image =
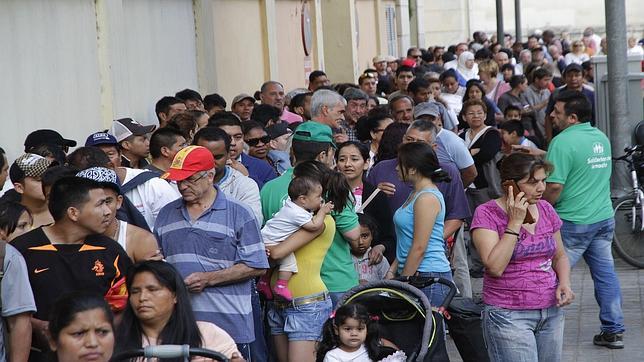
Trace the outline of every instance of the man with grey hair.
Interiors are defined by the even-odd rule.
[[[524,72],[527,66],[531,63],[532,59],[532,55],[530,50],[528,49],[523,49],[519,54],[519,58],[517,63],[515,66],[515,75],[520,75],[524,74]]]
[[[253,307],[251,303],[252,279],[264,274],[269,267],[262,240],[259,225],[248,206],[226,195],[217,186],[212,187],[218,171],[212,151],[200,146],[190,146],[180,150],[167,172],[162,178],[176,182],[182,197],[165,206],[156,220],[154,231],[166,261],[178,269],[186,286],[191,293],[190,300],[197,320],[213,323],[227,332],[237,344],[238,349],[246,360],[250,359],[252,342],[263,336],[259,332],[256,338],[253,322]]]
[[[366,93],[359,89],[355,88],[347,88],[344,93],[344,98],[347,102],[345,117],[345,121],[340,122],[341,132],[346,133],[348,141],[358,141],[356,127],[358,119],[366,115],[367,111],[367,104],[369,97]]]
[[[418,103],[414,109],[414,118],[417,120],[421,119],[432,122],[436,129],[436,135],[435,139],[437,144],[436,153],[440,162],[451,163],[455,165],[460,172],[460,179],[466,188],[476,177],[477,173],[474,161],[462,139],[453,132],[445,129],[444,124],[444,119],[440,109],[441,103],[434,101]]]
[[[334,132],[334,142],[339,143],[346,142],[348,139],[346,133],[337,132],[341,129],[341,122],[344,122],[347,102],[341,95],[334,91],[323,89],[315,92],[312,97],[311,102],[311,115],[312,121],[329,126]]]
[[[261,104],[267,104],[276,107],[282,111],[281,120],[282,120],[288,123],[302,122],[302,117],[285,109],[285,96],[283,84],[273,80],[263,83],[260,89],[260,96]]]

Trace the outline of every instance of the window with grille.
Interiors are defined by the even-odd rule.
[[[392,5],[388,5],[385,7],[386,29],[386,34],[388,55],[397,56],[397,47],[396,22],[396,18],[395,7]]]

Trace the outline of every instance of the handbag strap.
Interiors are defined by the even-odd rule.
[[[381,190],[378,188],[376,188],[374,192],[364,201],[360,207],[356,212],[357,213],[362,213],[364,210],[368,205],[377,195]]]

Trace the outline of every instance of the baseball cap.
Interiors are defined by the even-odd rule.
[[[383,55],[378,55],[372,58],[372,63],[378,63],[387,61],[386,57]]]
[[[427,102],[423,102],[418,104],[414,107],[414,118],[418,118],[423,115],[429,115],[434,117],[438,117],[440,115],[440,111],[437,105],[433,103]]]
[[[51,166],[54,161],[36,154],[27,153],[18,157],[10,167],[9,174],[12,183],[18,182],[22,180],[26,177],[41,178],[47,169]]]
[[[280,123],[274,124],[268,127],[266,130],[271,139],[275,139],[283,135],[288,134],[292,134],[293,132],[288,128],[288,124],[286,122],[282,122]]]
[[[110,129],[108,133],[113,136],[114,136],[118,143],[131,136],[141,136],[149,133],[155,130],[156,126],[154,125],[144,126],[130,118],[121,118],[123,119],[114,120]]]
[[[241,93],[234,97],[232,103],[231,102],[231,107],[232,107],[243,100],[247,99],[254,103],[255,103],[255,98],[254,98],[248,94],[244,93]]]
[[[173,181],[182,181],[198,172],[211,170],[215,167],[214,158],[211,152],[203,146],[188,146],[177,153],[168,171],[161,176],[162,179]]]
[[[329,126],[316,122],[312,121],[308,121],[299,125],[296,129],[294,133],[293,139],[298,141],[309,142],[314,142],[331,143],[335,148],[336,146],[333,141],[333,134],[331,129]]]
[[[583,69],[581,65],[576,63],[570,63],[564,70],[563,75],[565,76],[566,73],[570,71],[574,71],[583,72]]]
[[[394,62],[398,60],[398,58],[394,56],[388,55],[384,57],[387,62]]]
[[[42,129],[31,132],[26,138],[24,144],[26,152],[34,148],[43,144],[51,144],[70,147],[75,147],[77,144],[77,142],[73,140],[63,138],[61,134],[54,130],[48,129]]]
[[[406,66],[414,68],[417,64],[416,63],[413,59],[405,59],[401,62],[401,66]]]
[[[96,146],[105,144],[106,145],[119,145],[115,137],[105,132],[97,132],[92,134],[87,138],[85,142],[85,146],[88,147]]]
[[[121,193],[120,187],[116,173],[112,170],[107,168],[101,167],[92,167],[81,171],[76,174],[76,176],[93,180],[101,184],[102,186],[111,188],[119,194]]]

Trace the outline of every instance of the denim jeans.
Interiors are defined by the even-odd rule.
[[[332,306],[333,310],[335,310],[339,301],[340,301],[346,292],[347,291],[343,292],[329,292],[330,300],[331,298]]]
[[[614,263],[611,248],[615,223],[612,218],[594,224],[584,225],[564,221],[561,228],[561,232],[567,255],[572,268],[582,256],[588,265],[594,284],[595,298],[600,308],[599,318],[601,322],[601,330],[608,333],[621,333],[625,331],[622,309],[622,299],[619,279],[617,277],[614,267]]]
[[[254,279],[252,282],[251,297],[251,302],[254,322],[255,340],[250,345],[251,356],[253,362],[267,362],[269,354],[264,332],[264,324],[263,315],[260,302],[259,295],[256,288]]]
[[[329,317],[332,311],[332,305],[329,297],[323,300],[296,306],[280,307],[274,303],[269,303],[268,306],[267,316],[272,335],[286,335],[289,341],[320,341],[322,334],[322,327]]]
[[[486,305],[483,314],[483,331],[490,361],[499,362],[561,362],[564,325],[564,314],[562,309],[555,306],[550,308],[531,310],[512,310],[489,305]]]
[[[449,294],[450,288],[442,284],[435,283],[420,290],[426,295],[430,302],[433,307],[437,307],[441,305],[448,294]],[[451,281],[453,280],[451,272],[419,272],[418,275],[424,277],[440,277]]]

